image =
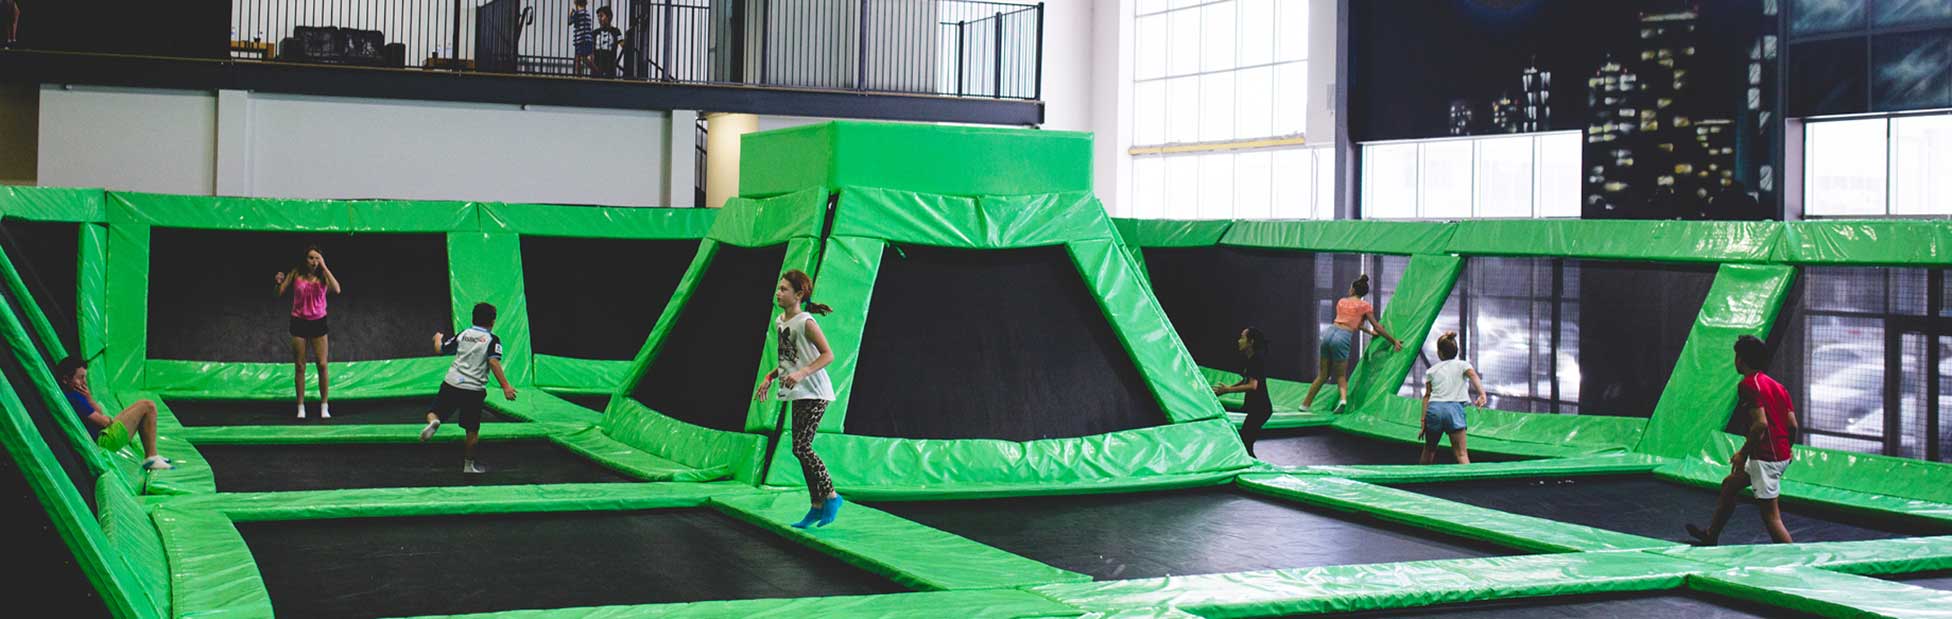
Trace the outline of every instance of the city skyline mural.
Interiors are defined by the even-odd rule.
[[[1779,180],[1773,159],[1780,132],[1775,77],[1781,43],[1777,31],[1779,3],[1774,0],[1626,0],[1607,2],[1572,0],[1378,0],[1355,4],[1352,71],[1351,136],[1360,141],[1573,130],[1582,132],[1582,217],[1621,219],[1763,219],[1779,217]]]

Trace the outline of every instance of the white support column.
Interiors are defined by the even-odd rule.
[[[758,130],[758,117],[751,114],[708,114],[707,177],[707,206],[715,208],[722,207],[727,200],[738,195],[741,137]]]
[[[696,203],[695,188],[697,184],[696,150],[700,146],[696,140],[696,122],[699,115],[698,111],[674,110],[669,113],[668,148],[665,159],[667,170],[663,204],[674,207],[688,207],[703,206]]]
[[[217,94],[216,108],[215,165],[214,194],[220,196],[255,196],[252,177],[251,92],[236,90],[220,90]]]

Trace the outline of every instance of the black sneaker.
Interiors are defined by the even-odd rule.
[[[1705,547],[1718,546],[1718,540],[1711,538],[1706,531],[1693,524],[1690,523],[1685,525],[1685,529],[1689,535],[1693,538],[1691,545]]]

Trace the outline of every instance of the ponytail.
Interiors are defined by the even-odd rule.
[[[832,309],[829,305],[812,302],[814,284],[810,276],[798,269],[791,269],[782,274],[781,279],[785,280],[795,291],[801,295],[803,309],[811,314],[824,315],[831,313]]]
[[[1456,358],[1459,354],[1460,350],[1458,342],[1458,333],[1454,332],[1446,332],[1439,336],[1437,340],[1437,347],[1439,359],[1447,361]]]

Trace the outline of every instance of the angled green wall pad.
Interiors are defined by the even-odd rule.
[[[1735,389],[1740,377],[1733,369],[1733,344],[1740,335],[1767,336],[1794,275],[1793,268],[1776,265],[1722,265],[1652,415],[1637,451],[1679,459],[1704,455],[1726,460],[1730,453],[1706,451],[1713,447],[1708,438],[1722,430],[1735,403]]]
[[[1122,609],[1170,606],[1211,619],[1265,617],[1295,614],[1365,611],[1523,597],[1653,591],[1679,588],[1688,575],[1702,570],[1702,564],[1636,551],[1616,551],[1359,565],[1040,586],[1029,590],[1088,611],[1114,612]]]
[[[1775,258],[1782,236],[1781,224],[1773,222],[1651,222],[1616,220],[1474,220],[1458,223],[1447,249],[1451,253],[1478,255],[1512,255],[1687,262],[1763,262]]]
[[[1871,578],[1808,568],[1784,568],[1744,569],[1693,576],[1689,581],[1690,588],[1823,616],[1847,617],[1882,617],[1897,618],[1952,617],[1952,592],[1931,589]]]
[[[594,238],[659,239],[702,239],[711,228],[720,209],[569,206],[526,204],[486,203],[481,208],[481,230],[525,235]]]
[[[1425,341],[1462,268],[1462,261],[1454,256],[1432,255],[1412,256],[1393,296],[1378,319],[1403,342],[1420,343]],[[1353,409],[1359,412],[1375,406],[1379,400],[1395,394],[1414,364],[1421,350],[1421,344],[1412,344],[1399,351],[1380,338],[1371,338],[1349,379]]]
[[[742,135],[739,195],[749,197],[773,196],[814,187],[865,186],[954,195],[1008,195],[1092,190],[1092,137],[1088,133],[1015,129],[856,122],[831,122]]]
[[[1886,221],[1810,221],[1785,224],[1786,232],[1782,259],[1794,263],[1923,266],[1941,266],[1952,264],[1952,227],[1941,221],[1890,220]]]
[[[1219,244],[1233,246],[1332,252],[1350,252],[1380,254],[1424,254],[1443,253],[1451,241],[1456,225],[1443,223],[1339,220],[1335,221],[1242,221],[1234,223]]]
[[[79,222],[102,222],[106,220],[105,193],[102,189],[11,186],[0,186],[0,217],[25,220]]]

